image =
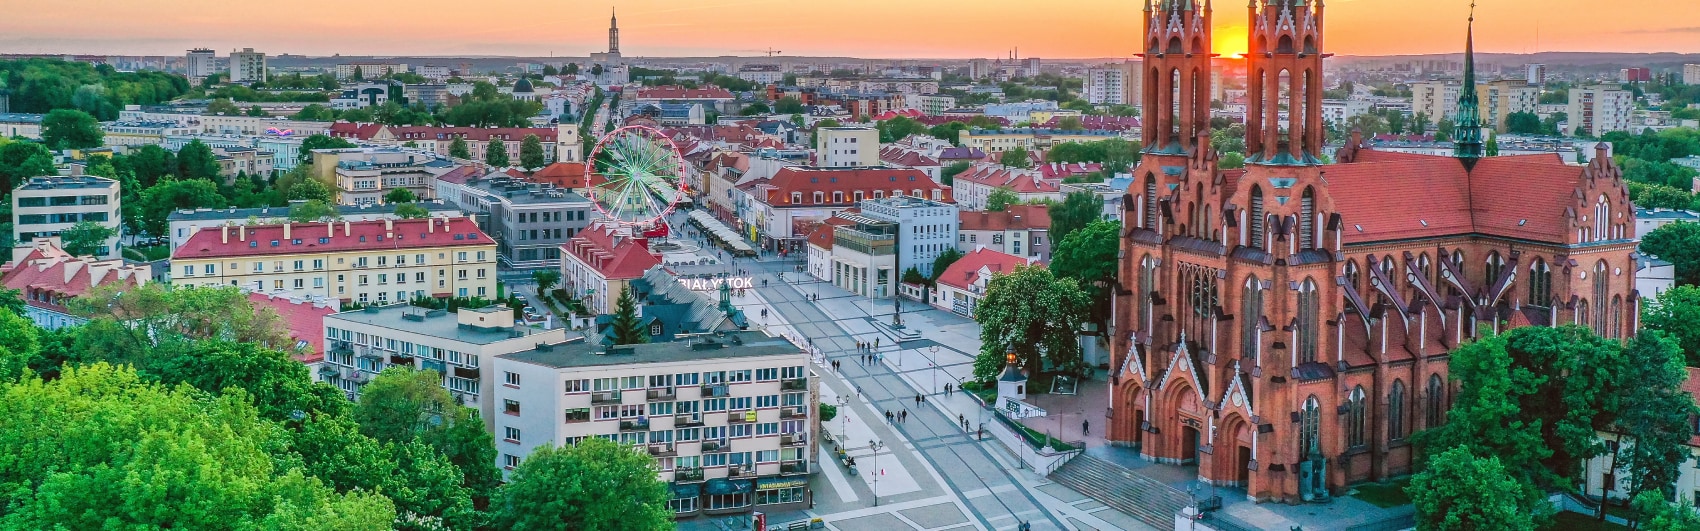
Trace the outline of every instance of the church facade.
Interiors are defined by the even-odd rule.
[[[1445,422],[1455,384],[1447,379],[1448,352],[1476,336],[1519,326],[1585,325],[1606,337],[1627,338],[1638,326],[1639,297],[1634,288],[1634,216],[1619,169],[1604,155],[1587,165],[1567,165],[1558,155],[1484,156],[1471,88],[1464,89],[1457,154],[1450,157],[1381,152],[1366,148],[1356,135],[1323,164],[1322,77],[1324,6],[1303,0],[1256,0],[1249,8],[1246,168],[1222,171],[1210,142],[1211,11],[1206,1],[1154,0],[1145,7],[1143,153],[1126,196],[1113,333],[1111,439],[1154,461],[1195,466],[1202,481],[1244,488],[1255,501],[1324,501],[1347,485],[1408,474],[1412,465],[1411,434]]]

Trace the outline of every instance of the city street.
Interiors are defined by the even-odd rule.
[[[889,300],[871,301],[814,279],[799,281],[798,260],[741,260],[723,265],[676,267],[681,274],[714,273],[744,269],[754,277],[757,288],[733,301],[770,334],[792,338],[817,350],[816,370],[821,376],[821,403],[842,404],[838,419],[823,424],[823,438],[841,441],[861,472],[851,477],[835,458],[833,443],[824,442],[818,473],[812,481],[817,506],[806,512],[768,515],[770,526],[820,516],[832,529],[882,531],[899,530],[1014,529],[1024,521],[1036,529],[1147,529],[1151,528],[1024,468],[1010,451],[989,437],[979,442],[972,432],[984,421],[978,403],[961,393],[942,395],[945,382],[954,386],[971,374],[972,357],[979,347],[977,326],[965,318],[908,301],[902,307],[906,327],[921,332],[921,339],[896,345],[895,337],[874,323],[890,324],[895,305]],[[857,341],[877,342],[881,362],[863,365]],[[680,529],[720,529],[715,518],[701,518],[681,523]],[[885,411],[908,416],[906,421],[887,424]],[[839,360],[842,370],[835,373],[822,361]],[[970,423],[966,432],[958,421],[959,413]],[[926,394],[923,404],[915,403],[916,394]]]

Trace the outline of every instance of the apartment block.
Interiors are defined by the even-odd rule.
[[[466,219],[385,220],[373,221],[338,221],[194,229],[186,242],[173,251],[171,281],[174,286],[239,286],[266,293],[381,305],[428,297],[495,297],[497,272],[496,243]]]
[[[352,205],[366,203],[380,203],[385,194],[396,188],[408,188],[419,200],[436,198],[435,177],[452,171],[457,165],[448,160],[414,150],[395,148],[347,148],[315,150],[313,154],[314,165],[321,179],[334,183],[337,189],[339,204]]]
[[[252,48],[244,48],[241,52],[233,51],[230,55],[229,62],[230,74],[228,82],[241,83],[266,82],[267,78],[267,67],[266,54],[262,52],[257,52]]]
[[[186,76],[192,81],[216,74],[216,61],[214,49],[197,48],[188,50],[186,56]]]
[[[1539,103],[1540,87],[1529,85],[1522,80],[1501,80],[1478,85],[1477,89],[1483,124],[1492,127],[1499,133],[1507,133],[1507,119],[1510,114],[1519,112],[1533,114],[1537,113]]]
[[[52,237],[80,222],[92,222],[113,230],[113,236],[97,250],[94,256],[107,259],[118,258],[120,253],[121,192],[119,183],[115,180],[90,176],[65,177],[47,176],[31,178],[12,192],[13,238],[20,245],[27,244],[38,238]]]
[[[1568,126],[1570,134],[1597,137],[1612,131],[1625,131],[1630,129],[1630,118],[1634,110],[1634,99],[1632,93],[1614,86],[1596,86],[1592,87],[1574,87],[1569,90],[1569,103],[1567,108]]]
[[[490,377],[499,379],[490,402],[498,411],[488,417],[497,437],[498,466],[511,470],[540,445],[567,446],[594,437],[635,446],[658,459],[661,479],[671,483],[671,506],[678,517],[806,509],[809,505],[807,483],[819,450],[818,381],[809,368],[809,354],[790,342],[754,330],[708,334],[669,342],[615,346],[582,341],[559,343],[536,342],[529,350],[496,356]]]
[[[500,177],[468,179],[458,183],[441,177],[435,182],[439,196],[469,213],[486,215],[483,229],[497,239],[500,260],[506,265],[518,268],[554,267],[561,263],[560,247],[587,227],[596,216],[593,203],[582,195],[550,184],[534,183],[509,177],[502,173],[492,173]]]
[[[824,127],[817,130],[817,157],[821,168],[833,168],[875,166],[879,164],[880,143],[878,130],[872,128],[850,127]]]
[[[1412,83],[1412,114],[1424,114],[1428,119],[1431,126],[1442,120],[1452,119],[1457,111],[1457,104],[1461,91],[1460,85],[1454,82],[1442,81]]]
[[[289,221],[289,207],[306,202],[305,200],[293,200],[289,206],[277,207],[207,209],[209,208],[175,210],[167,216],[170,246],[175,250],[186,242],[191,234],[200,230],[216,229],[221,226],[254,225],[275,225]],[[401,218],[394,213],[399,204],[381,205],[368,204],[364,205],[336,205],[338,221],[358,222]],[[414,204],[426,209],[432,218],[456,218],[464,215],[458,208],[439,202],[419,202]]]
[[[461,309],[452,315],[445,310],[434,310],[403,304],[392,304],[327,315],[323,319],[326,357],[315,373],[318,379],[343,389],[352,400],[358,400],[362,386],[374,375],[391,366],[435,371],[443,377],[442,385],[466,405],[478,409],[489,429],[496,402],[489,399],[497,383],[480,369],[493,366],[496,356],[529,350],[541,343],[558,343],[568,340],[565,328],[543,329],[515,325],[512,308],[500,305],[474,309]]]

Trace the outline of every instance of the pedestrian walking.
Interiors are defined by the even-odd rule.
[[[964,415],[959,413],[958,417],[959,419],[959,424],[963,426],[966,431],[967,425]]]
[[[948,383],[946,383],[944,387],[944,389],[946,394],[950,394],[952,391],[952,384]]]
[[[884,415],[888,423],[891,424],[894,416],[892,412],[888,410],[884,410]]]
[[[881,338],[876,338],[875,342],[874,343],[874,348],[879,348]]]
[[[900,422],[902,422],[906,423],[906,421],[908,414],[906,409],[905,409],[901,411]]]
[[[1082,435],[1085,436],[1089,433],[1089,420],[1082,420]]]

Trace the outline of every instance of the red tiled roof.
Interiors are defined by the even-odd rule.
[[[950,188],[939,184],[919,170],[908,168],[857,168],[851,169],[786,167],[779,170],[765,185],[766,203],[775,207],[822,206],[851,206],[855,203],[854,192],[862,191],[865,198],[872,198],[875,190],[890,193],[895,190],[906,196],[912,195],[914,190],[919,189],[924,197],[931,199],[932,190],[942,190],[941,202],[954,203]],[[792,203],[792,193],[802,193],[801,202]],[[813,193],[822,192],[822,203],[815,203]],[[833,192],[842,192],[838,202],[834,202]]]
[[[462,138],[478,141],[489,141],[494,135],[506,140],[519,141],[528,135],[537,135],[542,142],[555,142],[558,132],[557,128],[486,128],[464,127],[408,126],[389,126],[373,123],[336,122],[329,129],[330,136],[366,140],[372,139],[382,131],[386,130],[400,140],[419,139],[445,139]]]
[[[312,252],[339,252],[376,249],[411,249],[456,246],[493,245],[495,241],[466,219],[434,219],[382,220],[346,222],[304,223],[234,227],[225,226],[201,229],[173,252],[173,259],[190,259],[266,255],[283,255]],[[290,230],[290,238],[283,237],[286,225]],[[393,229],[386,229],[386,222],[393,223]],[[385,237],[387,231],[393,237]]]
[[[134,286],[147,282],[150,271],[146,266],[128,266],[121,260],[101,260],[88,257],[73,257],[46,240],[37,241],[35,248],[17,262],[6,264],[4,269],[0,269],[0,286],[17,290],[28,305],[62,312],[66,311],[60,301],[81,295],[94,286],[112,283],[119,283]]]
[[[1084,115],[1076,117],[1080,120],[1081,130],[1094,131],[1122,131],[1140,128],[1140,123],[1137,117],[1112,116],[1104,115]],[[1050,120],[1036,127],[1048,129],[1058,129],[1063,118],[1054,116]]]
[[[678,86],[657,86],[638,89],[635,99],[657,99],[661,100],[680,99],[730,99],[735,98],[731,92],[723,88],[713,86],[694,88],[686,88]]]
[[[650,250],[647,239],[640,236],[633,236],[618,230],[613,226],[597,221],[561,246],[562,252],[596,270],[604,279],[633,279],[642,277],[645,271],[661,263],[661,255]]]
[[[833,248],[835,237],[835,224],[828,222],[817,226],[809,235],[807,239],[810,245],[829,250]]]
[[[307,363],[322,361],[324,357],[324,341],[323,320],[325,316],[336,312],[335,308],[328,306],[318,306],[308,301],[297,301],[286,298],[275,298],[265,294],[256,292],[248,294],[248,298],[257,309],[267,307],[276,311],[286,327],[292,339],[306,342],[308,348],[295,359]]]
[[[348,138],[369,139],[383,129],[384,125],[375,123],[362,123],[344,122],[340,121],[332,124],[328,131],[328,136],[344,138]]]
[[[1037,167],[1046,179],[1060,179],[1073,176],[1079,176],[1101,171],[1103,165],[1099,163],[1043,163]]]
[[[960,289],[968,289],[975,280],[978,273],[983,267],[988,268],[995,274],[1006,274],[1012,272],[1018,267],[1030,264],[1026,259],[981,247],[965,255],[952,264],[940,275],[938,282]]]
[[[1353,163],[1330,165],[1324,170],[1335,209],[1343,216],[1345,243],[1441,236],[1474,232],[1560,243],[1566,240],[1564,214],[1570,206],[1584,167],[1535,162],[1533,157],[1490,157],[1479,160],[1473,171],[1466,172],[1461,162],[1453,157],[1385,153],[1363,149]],[[1506,186],[1515,186],[1520,192],[1513,194],[1505,192]]]
[[[463,165],[449,171],[436,177],[436,179],[454,184],[465,184],[468,180],[482,176],[482,170],[479,166],[473,165]]]
[[[957,175],[954,179],[972,182],[996,188],[1008,188],[1019,194],[1047,193],[1059,191],[1060,180],[1047,180],[1035,171],[1014,169],[993,163],[976,163],[969,170]]]
[[[937,166],[941,165],[939,161],[916,150],[890,145],[881,148],[879,157],[882,162],[893,165],[908,167]]]
[[[1016,230],[1049,229],[1051,222],[1047,205],[1010,205],[1005,212],[974,211],[959,211],[959,230],[968,231],[993,231]]]
[[[585,163],[566,163],[558,162],[549,165],[533,174],[530,179],[540,183],[547,183],[563,189],[579,189],[585,187]]]

